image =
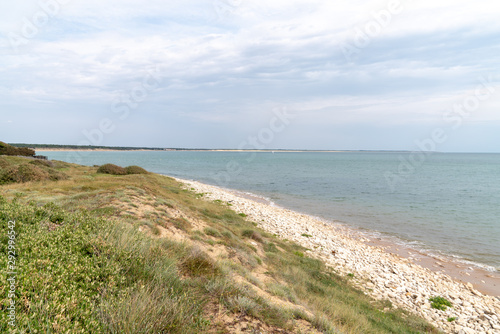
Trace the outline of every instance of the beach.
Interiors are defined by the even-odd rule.
[[[364,292],[376,299],[387,299],[395,306],[410,311],[423,317],[446,333],[500,333],[500,304],[499,295],[500,279],[496,274],[471,268],[442,258],[438,259],[392,243],[386,240],[368,237],[351,228],[273,205],[250,195],[197,182],[183,179],[177,179],[195,192],[206,194],[202,197],[207,200],[219,200],[231,204],[231,208],[237,212],[246,214],[248,219],[257,223],[261,228],[282,238],[295,241],[308,249],[307,255],[322,260],[340,275],[352,277],[352,283]],[[432,308],[429,299],[433,297],[444,297],[453,305],[443,311]]]

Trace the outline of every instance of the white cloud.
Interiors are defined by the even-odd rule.
[[[202,1],[170,1],[152,0],[144,3],[135,0],[71,1],[61,7],[19,53],[11,49],[7,38],[9,33],[22,34],[22,22],[41,9],[36,1],[0,4],[0,98],[11,109],[17,99],[21,107],[41,113],[76,107],[82,114],[87,108],[90,123],[98,112],[106,113],[114,99],[140,84],[149,70],[158,68],[162,85],[150,95],[141,108],[142,115],[164,114],[166,118],[180,120],[250,128],[264,119],[273,105],[285,104],[296,107],[309,117],[303,122],[320,125],[367,123],[392,125],[435,122],[439,115],[455,98],[476,86],[477,78],[498,68],[499,8],[486,1],[401,1],[401,11],[362,48],[352,63],[346,60],[339,47],[341,43],[352,43],[357,28],[363,30],[366,23],[375,20],[373,14],[388,9],[388,1],[354,1],[294,0],[254,1],[224,0]],[[498,104],[488,101],[482,108],[482,119],[497,119],[494,111]]]

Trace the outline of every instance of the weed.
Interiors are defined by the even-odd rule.
[[[270,293],[274,295],[294,303],[297,303],[297,297],[293,291],[287,286],[278,283],[272,282],[274,283],[269,284],[267,288]]]
[[[181,261],[180,265],[180,269],[183,274],[189,276],[193,277],[204,276],[215,276],[221,273],[219,268],[215,264],[212,259],[200,250],[198,249],[193,249],[190,254]]]
[[[216,229],[209,227],[205,227],[204,230],[205,234],[210,236],[217,237],[221,237],[221,234]]]
[[[264,251],[270,253],[277,253],[278,251],[278,250],[275,244],[271,242],[267,242],[264,246]]]
[[[178,218],[174,218],[169,220],[176,228],[185,231],[189,231],[192,227],[191,223],[187,220],[184,218],[180,217]]]
[[[452,307],[452,304],[446,299],[443,297],[437,296],[429,299],[429,300],[431,303],[431,307],[435,309],[441,310],[443,311],[447,309],[447,307]]]
[[[234,239],[235,237],[235,236],[232,232],[228,231],[224,231],[220,234],[224,237],[228,239]]]
[[[261,243],[264,241],[262,235],[258,232],[254,230],[248,229],[246,229],[242,231],[242,236],[245,237],[250,238]]]

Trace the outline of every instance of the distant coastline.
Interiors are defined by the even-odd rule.
[[[33,149],[37,151],[196,151],[219,152],[267,152],[271,153],[290,152],[292,153],[307,152],[344,153],[407,153],[410,151],[384,150],[316,150],[312,149],[308,150],[300,149],[218,149],[196,148],[169,148],[147,147],[125,147],[103,146],[91,146],[69,145],[34,144],[27,144],[11,143],[10,145],[17,147],[25,147]]]

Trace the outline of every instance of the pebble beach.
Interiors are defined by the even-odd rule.
[[[387,252],[384,247],[370,244],[370,240],[360,237],[351,229],[341,225],[279,207],[234,191],[189,180],[176,179],[196,192],[205,194],[204,198],[208,200],[219,200],[230,203],[233,210],[244,213],[261,228],[284,239],[292,240],[308,249],[308,256],[321,259],[340,275],[348,275],[353,277],[352,281],[355,286],[374,298],[389,300],[394,307],[401,308],[421,316],[446,333],[485,333],[489,334],[500,333],[500,301],[498,297],[480,292],[469,282],[459,281],[444,273],[431,270],[417,263],[414,259]],[[443,311],[431,307],[430,297],[444,297],[453,305]]]

